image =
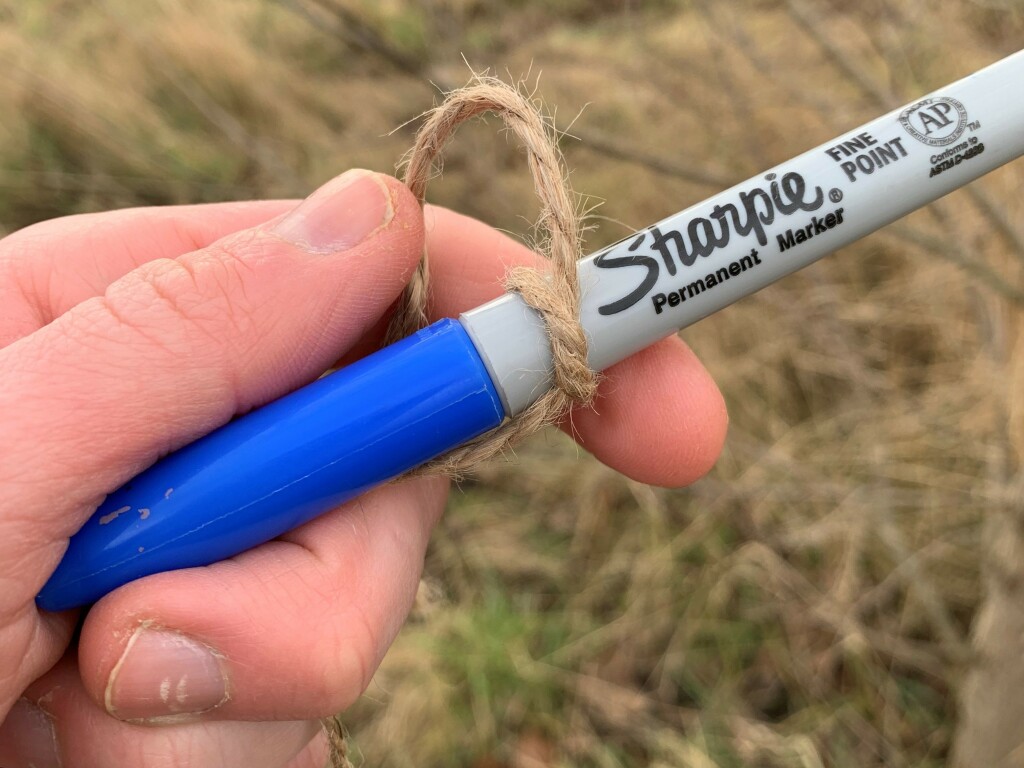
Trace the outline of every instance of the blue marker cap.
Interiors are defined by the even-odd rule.
[[[402,341],[234,421],[157,463],[111,495],[72,539],[66,555],[37,598],[40,608],[57,611],[93,602],[116,587],[152,573],[216,562],[269,540],[370,489],[499,425],[505,415],[501,400],[466,331],[458,321],[444,319]]]

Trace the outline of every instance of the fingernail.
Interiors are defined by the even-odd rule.
[[[172,722],[183,718],[177,717],[167,720],[169,716],[195,715],[216,708],[228,700],[228,687],[220,656],[207,646],[185,635],[170,630],[156,629],[143,625],[133,634],[110,676],[105,694],[105,704],[109,713],[123,720],[152,720]]]
[[[21,760],[20,764],[37,768],[60,768],[61,764],[53,721],[42,709],[24,698],[20,698],[12,707],[0,727],[0,739],[6,747],[5,751]]]
[[[328,254],[346,250],[358,244],[391,220],[393,213],[390,192],[380,175],[359,169],[348,171],[324,185],[295,208],[271,229],[275,234],[311,253]]]

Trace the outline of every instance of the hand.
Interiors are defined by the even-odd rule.
[[[423,213],[406,189],[391,177],[349,171],[300,204],[278,201],[130,210],[70,217],[29,227],[0,241],[0,634],[0,765],[77,768],[252,766],[321,767],[328,750],[315,718],[344,709],[363,691],[412,605],[431,528],[442,514],[448,485],[438,478],[419,478],[381,488],[260,547],[214,565],[153,575],[118,589],[92,607],[74,644],[77,613],[51,614],[37,610],[33,598],[59,562],[68,540],[108,494],[154,461],[241,414],[310,381],[340,357],[368,351],[379,341],[385,314],[410,276],[426,238],[432,259],[434,316],[451,316],[496,296],[505,267],[534,259],[526,249],[479,222],[436,207]],[[724,440],[726,413],[714,384],[684,343],[673,337],[608,370],[597,411],[579,411],[571,418],[580,443],[607,464],[638,480],[665,485],[687,484],[710,468]]]

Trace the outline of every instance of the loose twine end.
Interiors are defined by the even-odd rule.
[[[587,339],[580,325],[580,294],[576,266],[581,254],[581,220],[553,127],[530,98],[499,78],[476,74],[468,85],[448,93],[444,101],[428,113],[404,162],[403,179],[422,206],[429,179],[440,170],[444,148],[462,123],[488,112],[498,115],[524,146],[541,209],[536,229],[545,234],[541,251],[551,265],[545,273],[526,267],[512,268],[504,278],[505,290],[515,292],[542,317],[549,337],[553,362],[553,388],[522,413],[496,429],[420,468],[418,474],[443,474],[456,477],[509,449],[513,444],[549,424],[557,423],[573,406],[590,404],[596,395],[599,377],[587,364]],[[428,255],[424,253],[391,321],[386,339],[389,343],[404,337],[428,324],[427,309],[429,280]]]

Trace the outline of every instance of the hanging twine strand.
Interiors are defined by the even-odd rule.
[[[521,439],[561,419],[573,405],[590,405],[597,391],[598,375],[587,365],[587,340],[579,322],[581,304],[576,264],[581,254],[581,222],[553,128],[532,100],[510,85],[494,77],[476,75],[468,85],[449,93],[443,103],[429,112],[404,163],[404,181],[422,205],[428,181],[441,167],[443,150],[461,123],[489,112],[498,115],[525,148],[529,167],[541,208],[536,230],[545,234],[540,250],[551,265],[545,272],[525,267],[513,267],[504,278],[505,290],[518,293],[543,318],[551,346],[554,386],[525,411],[494,430],[423,467],[421,473],[458,476],[505,451]],[[387,335],[390,343],[428,325],[427,308],[429,279],[428,258],[425,252],[395,312]]]
[[[563,417],[573,405],[589,405],[596,394],[599,376],[587,366],[587,340],[579,322],[580,304],[577,263],[581,253],[581,222],[553,128],[534,103],[517,89],[496,78],[476,75],[469,85],[449,93],[443,103],[428,113],[404,162],[404,181],[423,206],[428,181],[441,167],[443,150],[461,123],[488,112],[497,114],[526,148],[528,164],[542,208],[536,227],[545,237],[539,250],[551,264],[545,272],[525,267],[514,267],[504,276],[505,290],[518,293],[543,318],[551,346],[554,386],[526,410],[502,426],[420,468],[413,474],[441,474],[456,478],[509,449],[516,442]],[[429,279],[428,256],[425,251],[391,319],[385,341],[390,344],[430,324],[427,311]],[[321,720],[331,747],[331,765],[335,768],[351,768],[343,729],[337,717]]]
[[[354,768],[352,762],[348,759],[349,747],[346,738],[345,729],[338,716],[321,718],[320,723],[327,740],[329,751],[329,760],[328,765],[332,768]]]

